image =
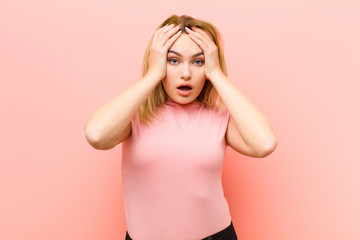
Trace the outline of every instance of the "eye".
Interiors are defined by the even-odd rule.
[[[203,60],[195,60],[194,63],[195,61],[196,65],[203,65],[205,61]]]
[[[169,60],[168,58],[168,62],[170,62],[172,64],[176,64],[178,60],[174,58],[170,58]]]

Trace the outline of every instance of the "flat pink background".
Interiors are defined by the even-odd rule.
[[[360,240],[360,156],[359,152],[360,118],[360,25],[359,2],[347,0],[303,0],[211,1],[207,0],[191,1],[115,1],[45,0],[21,1],[0,1],[0,147],[0,240],[75,240],[124,239],[126,227],[121,182],[121,145],[109,151],[94,150],[86,141],[84,134],[85,122],[95,110],[140,79],[142,58],[147,44],[156,27],[171,14],[186,14],[212,22],[223,34],[230,79],[270,120],[280,143],[275,152],[265,159],[250,158],[239,154],[229,148],[226,155],[223,176],[224,189],[238,236],[240,240]]]

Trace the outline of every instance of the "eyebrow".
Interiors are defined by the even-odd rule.
[[[180,56],[184,56],[179,53],[175,51],[171,50],[169,50],[168,53],[173,53]],[[191,57],[195,57],[200,55],[204,55],[204,53],[202,52],[200,52],[195,54]]]

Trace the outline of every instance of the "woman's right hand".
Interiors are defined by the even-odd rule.
[[[151,47],[150,48],[150,52],[148,61],[149,67],[147,74],[156,75],[159,80],[164,78],[166,75],[167,58],[167,54],[169,49],[178,38],[181,34],[181,30],[179,31],[180,27],[179,25],[175,26],[174,24],[170,24],[163,27],[157,30],[154,35]]]

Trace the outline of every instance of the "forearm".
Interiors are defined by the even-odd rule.
[[[156,87],[160,80],[154,75],[146,75],[141,80],[101,107],[90,117],[85,126],[85,134],[88,141],[100,146],[112,146],[124,132],[130,123],[132,118],[146,100],[153,90]]]
[[[266,118],[254,104],[236,87],[235,87],[223,73],[217,73],[212,79],[212,83],[224,103],[229,111],[242,137],[247,145],[252,148],[260,150],[270,148],[276,144],[276,137],[270,123]]]

